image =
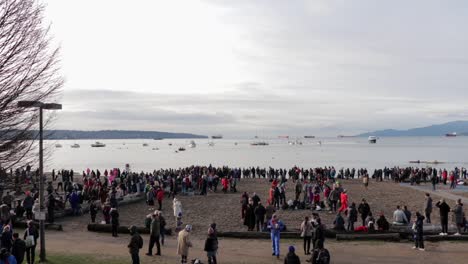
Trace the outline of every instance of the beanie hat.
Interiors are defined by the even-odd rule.
[[[289,252],[295,252],[295,247],[293,246],[289,246]]]

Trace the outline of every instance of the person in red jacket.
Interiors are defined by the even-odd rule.
[[[159,188],[158,189],[156,195],[157,200],[159,205],[159,209],[157,210],[161,211],[162,209],[162,203],[164,196],[164,191],[161,187]]]
[[[228,188],[229,184],[229,182],[227,178],[228,177],[223,177],[221,181],[221,182],[223,186],[223,192],[226,193],[227,193]]]
[[[347,190],[345,190],[341,193],[340,198],[341,202],[341,206],[339,210],[339,212],[346,211],[348,207],[348,199]]]
[[[446,170],[444,169],[443,173],[442,174],[443,184],[446,185],[447,183],[447,175],[448,177],[447,173],[448,174]]]

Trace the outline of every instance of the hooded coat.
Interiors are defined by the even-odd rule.
[[[193,246],[190,240],[190,233],[185,229],[184,229],[178,233],[178,243],[177,250],[177,254],[183,256],[188,256],[189,251],[189,247]]]

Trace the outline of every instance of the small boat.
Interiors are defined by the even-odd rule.
[[[153,138],[153,140],[163,140],[163,138]]]
[[[222,139],[223,137],[223,136],[219,134],[217,135],[212,135],[211,138],[214,139]]]
[[[71,148],[80,148],[80,145],[76,143],[72,145],[71,144]]]
[[[448,133],[444,136],[449,137],[456,137],[457,135],[457,133],[455,132],[451,133]]]
[[[177,150],[180,151],[185,151],[186,149],[182,147],[181,147]]]
[[[369,136],[368,138],[368,142],[371,144],[375,144],[377,141],[377,137],[375,136]]]
[[[159,150],[159,148],[152,148],[152,150]]]
[[[103,143],[96,141],[98,142],[96,142],[93,144],[91,144],[91,147],[103,147],[107,146]]]
[[[143,147],[147,147],[149,145],[147,143],[143,143],[142,145]]]
[[[239,144],[236,142],[233,144],[237,146]]]
[[[213,142],[208,142],[208,145],[212,147],[216,144]]]
[[[62,145],[60,144],[55,144],[55,147],[58,148],[62,148]]]
[[[168,143],[169,146],[172,146],[172,143]]]
[[[314,136],[306,136],[308,135],[304,136],[304,138],[309,139],[313,139],[316,137]]]
[[[188,146],[188,147],[193,148],[197,147],[196,146],[196,144],[192,139],[192,142],[191,140]]]
[[[270,144],[268,143],[263,141],[259,141],[257,142],[253,142],[249,145],[256,146],[266,146]]]

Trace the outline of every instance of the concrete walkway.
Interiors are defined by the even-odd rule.
[[[440,196],[448,200],[456,201],[460,198],[463,204],[468,204],[468,198],[458,195],[454,192],[438,188],[438,186],[436,186],[436,191],[432,191],[432,185],[429,184],[425,185],[417,185],[403,184],[403,183],[399,185],[401,186],[421,191]]]

